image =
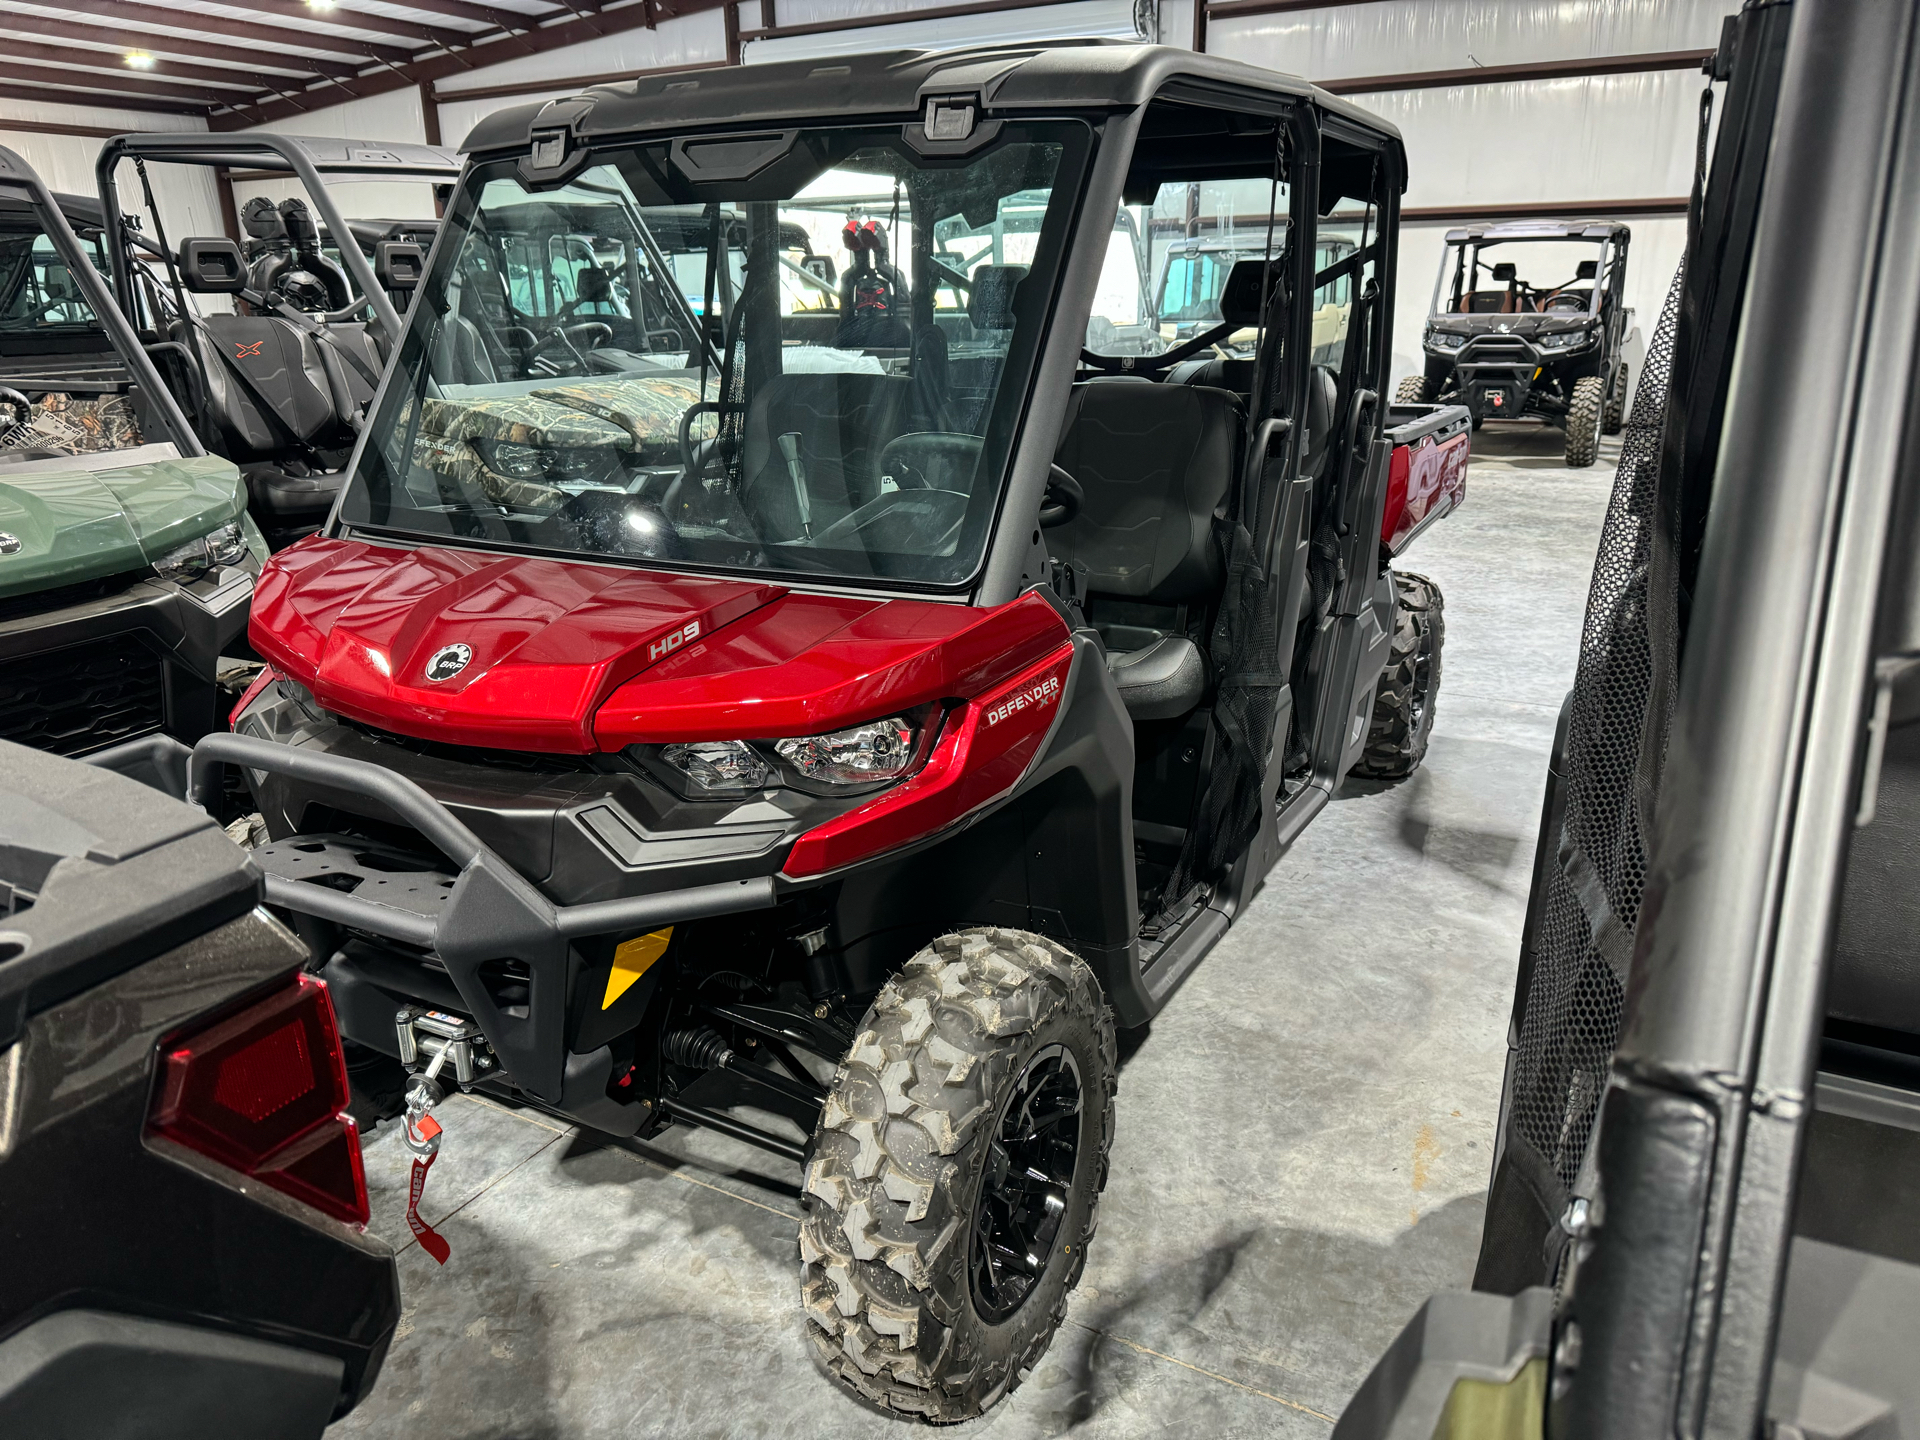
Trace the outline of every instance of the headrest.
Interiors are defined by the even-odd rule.
[[[317,240],[317,231],[305,202],[294,196],[282,202],[278,209],[288,239],[298,246],[312,243]]]
[[[256,239],[266,240],[284,238],[286,233],[285,227],[275,203],[265,196],[257,196],[247,201],[242,210],[242,222],[249,235]]]
[[[1029,268],[1022,265],[982,265],[972,273],[968,305],[969,320],[977,329],[992,330],[1010,329],[1015,323],[1014,305],[1016,293]]]
[[[844,248],[857,253],[864,251],[873,253],[881,260],[886,260],[889,245],[884,231],[875,220],[857,221],[850,219],[844,227],[842,236]]]
[[[1503,282],[1512,282],[1516,277],[1516,264],[1512,262],[1503,262],[1493,265],[1490,276],[1496,281]]]
[[[613,296],[612,282],[608,272],[597,265],[583,265],[576,277],[576,299],[583,304],[611,300]]]
[[[1263,275],[1270,272],[1277,282],[1283,266],[1278,256],[1271,262],[1255,257],[1241,259],[1234,264],[1223,288],[1220,303],[1223,321],[1244,328],[1257,327],[1263,322]]]

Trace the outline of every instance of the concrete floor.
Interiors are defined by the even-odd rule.
[[[1491,425],[1477,437],[1466,508],[1421,537],[1407,561],[1439,582],[1447,599],[1445,673],[1427,766],[1395,787],[1348,785],[1276,869],[1255,904],[1155,1022],[1123,1070],[1112,1178],[1082,1284],[1052,1350],[1019,1392],[958,1434],[998,1436],[1323,1436],[1375,1359],[1430,1291],[1467,1285],[1478,1245],[1517,950],[1545,766],[1560,700],[1572,676],[1587,582],[1618,446],[1585,472],[1560,466],[1560,432]],[[848,1400],[813,1367],[798,1305],[795,1177],[783,1164],[715,1135],[677,1130],[649,1145],[614,1145],[534,1113],[458,1097],[440,1110],[448,1135],[422,1210],[453,1246],[444,1269],[413,1244],[403,1220],[409,1162],[390,1125],[366,1146],[376,1232],[399,1241],[405,1313],[378,1386],[329,1436],[883,1436],[927,1433]]]

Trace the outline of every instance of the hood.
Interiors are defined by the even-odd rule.
[[[0,469],[0,529],[19,543],[0,552],[0,599],[138,569],[244,513],[246,491],[233,462],[213,456],[157,460],[117,467],[84,468],[82,459],[98,465],[100,455],[75,459],[74,465],[36,461],[29,467]]]
[[[991,610],[942,603],[795,592],[779,584],[429,546],[415,549],[314,537],[272,558],[256,587],[249,634],[257,651],[334,713],[401,734],[469,746],[582,754],[649,740],[757,738],[823,732],[950,696],[970,695],[1034,662],[1065,641],[1068,629],[1051,607],[1033,595]]]

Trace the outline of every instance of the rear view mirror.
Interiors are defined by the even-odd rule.
[[[187,289],[199,294],[239,293],[246,288],[248,277],[247,266],[238,243],[224,237],[211,238],[190,238],[183,241],[180,248],[182,278]]]
[[[380,241],[375,246],[375,276],[382,287],[389,291],[410,291],[417,287],[424,272],[424,250],[416,243],[400,241]]]

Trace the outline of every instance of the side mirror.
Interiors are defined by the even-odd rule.
[[[1592,281],[1596,278],[1598,261],[1589,259],[1578,262],[1575,279]]]
[[[425,254],[421,246],[413,242],[395,241],[381,241],[376,244],[374,269],[376,278],[384,290],[400,292],[411,291],[417,287],[424,273]]]
[[[248,277],[247,266],[238,243],[224,237],[212,238],[188,238],[180,245],[180,262],[183,281],[187,289],[199,294],[239,293],[246,288]]]

